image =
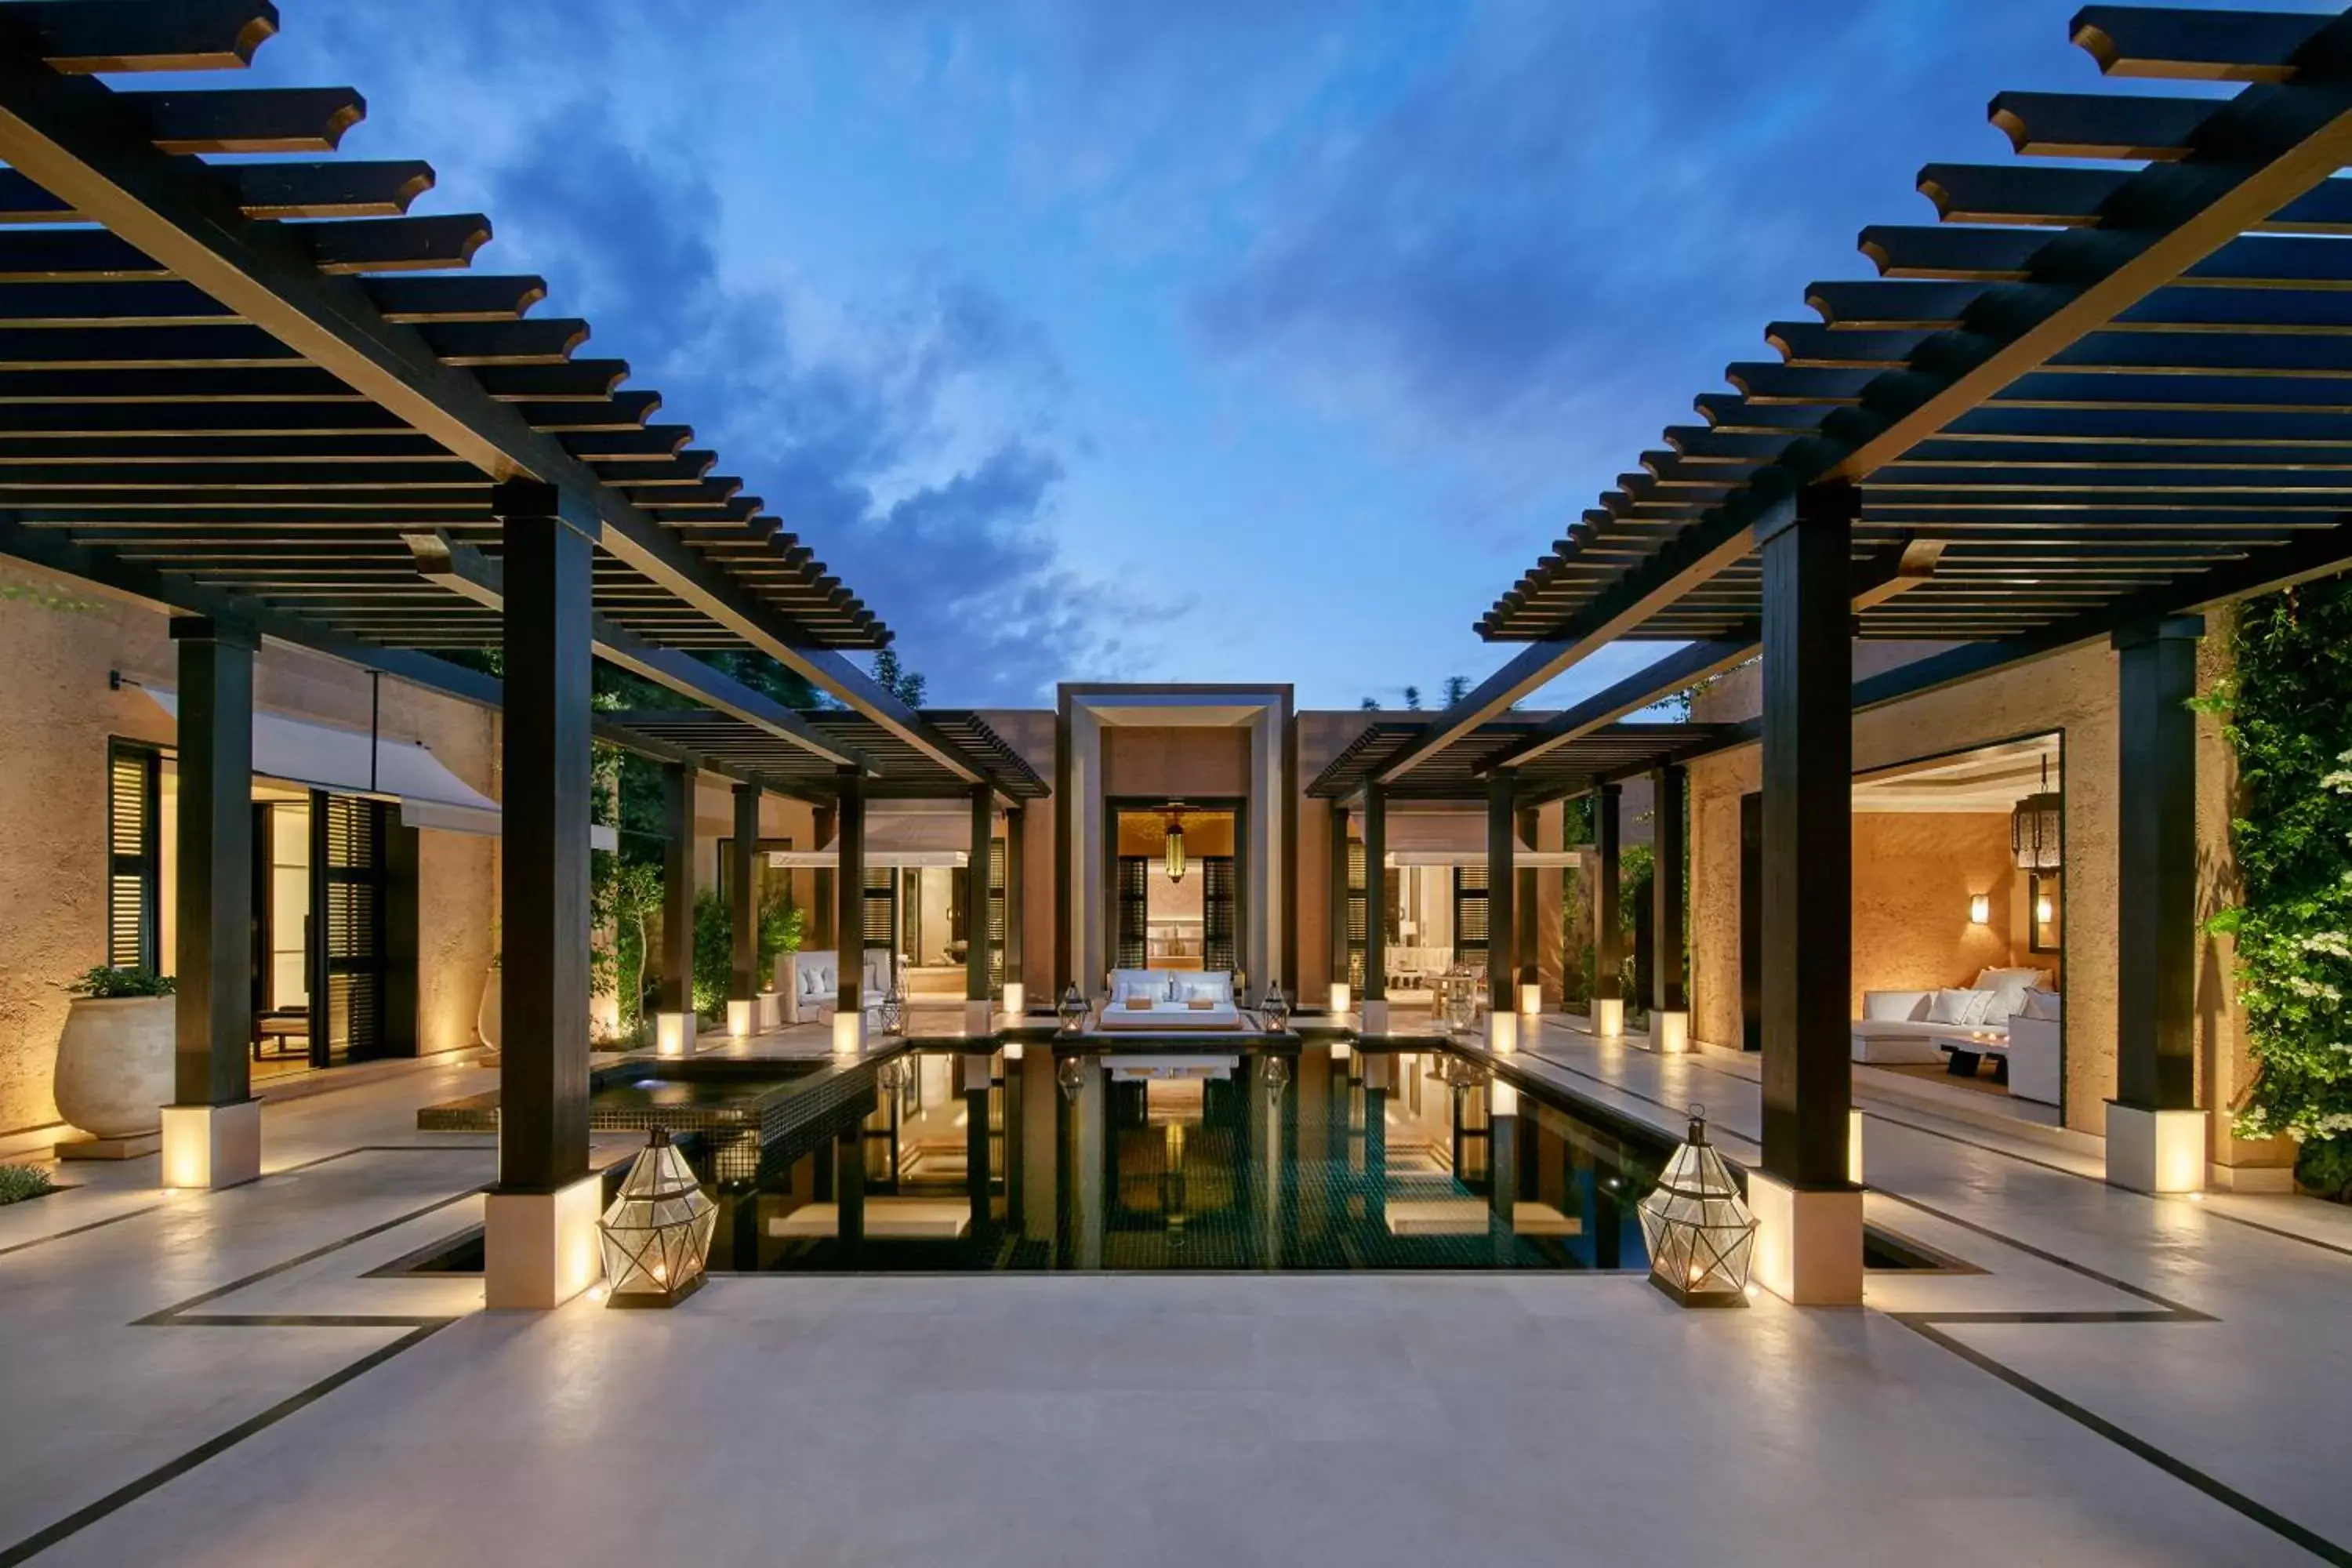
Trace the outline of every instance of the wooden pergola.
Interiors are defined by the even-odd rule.
[[[1374,785],[1392,788],[1520,697],[1619,638],[1687,645],[1546,723],[1496,763],[1522,769],[1665,694],[1762,651],[1764,1153],[1757,1184],[1774,1285],[1801,1300],[1854,1300],[1860,1289],[1859,1198],[1847,1183],[1851,711],[2075,647],[2111,642],[2118,652],[2122,738],[2118,1088],[2108,1127],[2110,1179],[2158,1190],[2203,1177],[2203,1119],[2193,1103],[2193,732],[2187,711],[2202,608],[2344,569],[2352,553],[2352,16],[2093,5],[2074,18],[2071,36],[2110,77],[2243,84],[2236,92],[2002,93],[1989,112],[2023,163],[1928,165],[1918,179],[1938,222],[1870,226],[1859,240],[1877,276],[1809,288],[1814,320],[1766,326],[1777,360],[1730,366],[1731,393],[1699,396],[1700,425],[1673,426],[1476,625],[1524,651],[1378,770]],[[1849,663],[1853,637],[1949,640],[1958,647],[1855,684]]]
[[[1535,873],[1519,860],[1517,846],[1536,844],[1535,816],[1544,804],[1573,796],[1596,796],[1594,1002],[1604,1018],[1622,1022],[1623,1003],[1620,906],[1620,791],[1629,778],[1649,777],[1655,802],[1656,863],[1648,913],[1654,956],[1648,976],[1654,1030],[1681,1030],[1687,1017],[1683,957],[1685,759],[1720,743],[1728,726],[1684,722],[1610,722],[1508,766],[1555,719],[1546,715],[1489,720],[1428,751],[1423,763],[1391,786],[1379,782],[1391,759],[1422,744],[1438,717],[1372,721],[1308,784],[1307,794],[1331,803],[1331,924],[1335,974],[1347,974],[1349,814],[1359,816],[1368,878],[1384,874],[1389,805],[1402,801],[1483,803],[1486,818],[1489,1027],[1507,1031],[1540,975]],[[1385,931],[1376,883],[1367,921],[1363,1003],[1370,1029],[1386,1008]]]
[[[503,1100],[499,1186],[490,1202],[491,1303],[549,1304],[585,1281],[562,1245],[594,1191],[587,1180],[588,829],[591,662],[604,657],[843,780],[910,773],[989,799],[1006,758],[898,701],[845,656],[887,646],[889,629],[678,424],[656,423],[659,394],[627,387],[625,362],[583,356],[587,322],[530,314],[547,291],[541,279],[467,271],[491,230],[486,216],[412,212],[435,178],[425,163],[332,156],[366,104],[352,88],[138,89],[101,75],[238,69],[279,26],[269,0],[26,0],[0,9],[0,553],[131,594],[172,611],[182,660],[179,1102],[166,1113],[167,1180],[196,1185],[248,1178],[257,1168],[257,1119],[247,1082],[251,659],[260,637],[313,648],[504,712],[506,819],[502,846]],[[776,658],[855,717],[814,720],[726,677],[698,655],[745,648]],[[502,680],[446,656],[501,647]],[[686,757],[606,727],[673,763],[673,798],[686,796]]]

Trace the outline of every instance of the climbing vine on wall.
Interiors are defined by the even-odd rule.
[[[2221,715],[2239,765],[2240,798],[2231,837],[2242,887],[2241,901],[2212,918],[2210,928],[2236,937],[2239,1001],[2258,1073],[2236,1120],[2244,1137],[2291,1135],[2300,1145],[2296,1173],[2305,1185],[2339,1196],[2352,1194],[2352,583],[2342,579],[2265,596],[2240,605],[2228,634],[2235,671],[2200,704]]]

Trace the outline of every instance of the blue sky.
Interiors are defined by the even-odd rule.
[[[1922,162],[2009,157],[1983,107],[1997,89],[2096,87],[2095,68],[2065,40],[2076,0],[1505,0],[1489,3],[1069,0],[279,0],[286,28],[256,62],[260,80],[357,85],[371,107],[346,155],[427,157],[441,181],[417,211],[487,210],[499,233],[475,267],[545,274],[549,312],[587,316],[596,356],[616,356],[889,621],[936,702],[1034,705],[1061,679],[1295,681],[1307,706],[1346,706],[1491,670],[1513,650],[1479,643],[1470,623],[1736,359],[1764,357],[1763,323],[1797,317],[1808,280],[1867,275],[1853,239],[1864,223],[1930,221],[1912,178]],[[1658,651],[1632,648],[1579,668],[1551,695],[1584,690]]]

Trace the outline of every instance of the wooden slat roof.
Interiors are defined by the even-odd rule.
[[[1616,722],[1586,732],[1513,768],[1517,795],[1524,805],[1587,793],[1605,781],[1645,771],[1706,746],[1722,732],[1724,726],[1680,722]],[[1392,800],[1484,800],[1492,767],[1541,730],[1549,714],[1533,713],[1484,722],[1429,756],[1390,790]],[[1386,763],[1424,732],[1436,718],[1387,718],[1372,721],[1329,762],[1307,786],[1308,795],[1338,801],[1355,797]]]
[[[2352,179],[2335,177],[2352,154],[2352,16],[2091,5],[2074,17],[2072,37],[2111,76],[2250,83],[2234,95],[2002,93],[1990,113],[2021,157],[2103,160],[2109,167],[1928,164],[1917,180],[1940,223],[1865,228],[1859,243],[1878,278],[1813,284],[1805,301],[1821,319],[1766,326],[1777,359],[1729,366],[1732,392],[1696,399],[1705,424],[1674,426],[1475,625],[1490,641],[1574,640],[1601,633],[1664,640],[1742,636],[1759,614],[1760,570],[1744,531],[1801,486],[1832,479],[1858,485],[1857,558],[1919,539],[1944,542],[1931,576],[1857,612],[1861,637],[1992,641],[2033,635],[2204,581],[2248,588],[2352,555]]]
[[[804,796],[830,797],[838,786],[839,770],[805,748],[736,718],[712,710],[636,710],[600,712],[600,731],[623,743],[641,736],[663,752],[706,760],[722,772]],[[864,787],[876,797],[954,795],[971,787],[866,716],[843,709],[805,712],[809,723],[869,761],[881,776]],[[1014,800],[1037,799],[1051,792],[1026,761],[976,713],[963,710],[924,710],[922,718],[986,770],[996,791]]]
[[[110,88],[88,73],[240,68],[279,24],[268,0],[23,0],[0,5],[0,150],[23,167],[0,168],[0,552],[166,574],[383,648],[443,650],[496,644],[499,613],[420,577],[404,535],[438,533],[496,556],[501,535],[489,506],[494,479],[535,476],[582,499],[602,530],[593,581],[596,610],[614,626],[677,649],[755,647],[742,617],[757,617],[798,649],[861,651],[887,645],[889,629],[682,424],[654,424],[659,394],[625,386],[625,362],[586,355],[587,321],[530,315],[547,292],[540,278],[467,272],[492,229],[486,216],[414,213],[435,176],[423,162],[337,160],[336,144],[366,107],[353,89]],[[119,209],[91,213],[101,193],[49,188],[86,145],[153,179]],[[269,265],[284,316],[268,319],[230,284],[253,280],[209,262],[230,252]],[[144,247],[196,235],[167,254],[208,264],[187,273]],[[222,153],[269,153],[268,162],[210,163]]]

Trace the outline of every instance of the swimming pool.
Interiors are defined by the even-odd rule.
[[[1016,1058],[914,1049],[884,1065],[874,1110],[840,1119],[828,1146],[764,1162],[756,1180],[710,1183],[721,1212],[710,1267],[719,1271],[1118,1271],[1512,1269],[1638,1269],[1646,1266],[1634,1205],[1654,1184],[1670,1144],[1644,1129],[1605,1123],[1571,1102],[1496,1079],[1477,1059],[1448,1051],[1369,1049],[1340,1043],[1177,1051],[1061,1052],[1034,1041]]]

